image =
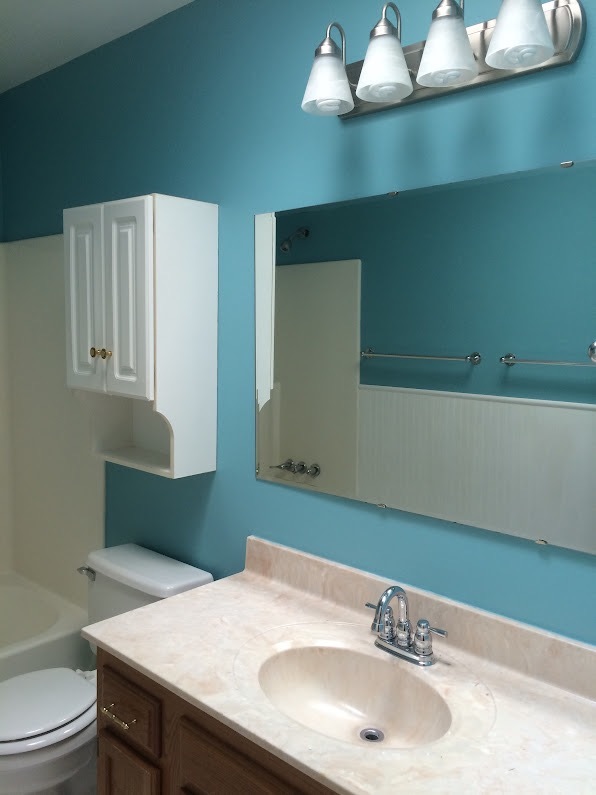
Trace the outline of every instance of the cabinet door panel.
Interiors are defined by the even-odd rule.
[[[161,777],[160,770],[137,754],[124,744],[120,742],[107,732],[102,732],[99,737],[98,774],[98,795],[160,795],[161,789]]]
[[[174,786],[174,792],[186,795],[262,795],[297,795],[300,791],[271,773],[249,758],[237,752],[214,738],[207,732],[187,719],[182,719],[178,736],[178,755],[176,768],[177,780]]]
[[[102,245],[102,207],[98,206],[64,210],[66,299],[67,385],[71,387],[104,391],[105,366],[101,359],[90,355],[91,348],[101,349],[105,344],[104,283]]]
[[[154,276],[153,263],[153,221],[152,196],[104,204],[104,225],[106,276],[109,299],[106,305],[108,342],[106,347],[113,352],[107,364],[107,392],[153,400],[154,331],[153,310]]]

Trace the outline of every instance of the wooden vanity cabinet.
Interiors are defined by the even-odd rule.
[[[236,795],[331,795],[332,790],[311,778],[107,653],[99,649],[98,659],[98,795]]]

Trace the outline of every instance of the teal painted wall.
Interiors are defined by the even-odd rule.
[[[379,15],[379,7],[359,0],[305,0],[281,5],[273,0],[249,0],[234,5],[198,0],[180,11],[0,97],[5,241],[60,232],[62,208],[156,191],[220,203],[220,292],[218,473],[172,482],[115,466],[107,467],[106,543],[133,540],[200,565],[219,577],[242,569],[246,536],[252,533],[378,573],[398,582],[411,583],[569,636],[596,641],[593,606],[595,558],[537,546],[516,539],[256,481],[254,475],[253,214],[551,165],[567,159],[584,160],[596,157],[596,108],[592,83],[596,68],[596,44],[589,30],[580,61],[562,69],[348,123],[303,115],[299,106],[314,51],[331,19],[339,18],[348,32],[348,59],[362,58],[369,30]],[[403,0],[404,43],[424,39],[434,1]],[[496,15],[498,0],[481,0],[468,4],[468,25]]]

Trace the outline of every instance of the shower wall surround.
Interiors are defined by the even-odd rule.
[[[595,558],[448,523],[256,482],[254,474],[254,214],[554,165],[564,160],[596,158],[596,115],[590,98],[596,63],[596,41],[589,30],[579,61],[564,68],[347,123],[311,117],[301,111],[300,102],[319,32],[338,14],[335,0],[309,0],[284,7],[285,35],[280,35],[275,0],[259,0],[234,6],[197,0],[184,8],[0,97],[5,240],[60,233],[62,208],[159,191],[220,204],[219,395],[218,473],[171,482],[115,466],[107,466],[106,527],[108,544],[134,540],[224,576],[243,568],[245,539],[251,533],[583,640],[596,641],[592,611]],[[358,0],[344,0],[340,15],[348,36],[349,59],[362,57],[379,9]],[[408,21],[404,44],[425,39],[432,9],[414,0],[405,0],[400,9]],[[499,0],[478,0],[465,10],[469,26],[497,15]],[[553,227],[543,218],[545,234]],[[226,59],[221,59],[225,31]]]
[[[63,242],[61,235],[20,241],[0,245],[0,254],[7,264],[5,306],[0,306],[0,328],[6,328],[5,345],[0,344],[0,361],[5,351],[5,367],[0,369],[1,385],[7,382],[10,393],[9,428],[12,439],[6,482],[0,477],[0,527],[4,508],[3,496],[13,508],[13,568],[26,577],[85,608],[87,600],[87,580],[75,571],[85,561],[89,551],[103,546],[104,492],[104,474],[101,462],[89,454],[89,417],[80,399],[65,386],[65,297],[63,271]],[[0,440],[0,461],[4,461],[7,448]],[[0,430],[3,424],[0,401]]]

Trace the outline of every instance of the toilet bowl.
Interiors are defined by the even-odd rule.
[[[96,721],[96,685],[69,669],[57,668],[28,673],[0,683],[0,794],[5,795],[28,795],[46,790],[72,778],[75,774],[91,761],[95,753]]]
[[[0,795],[37,795],[67,784],[80,771],[94,760],[96,753],[97,722],[96,685],[94,676],[64,668],[53,668],[28,673],[0,682]],[[89,611],[91,620],[97,621],[210,582],[214,579],[209,573],[134,545],[129,544],[91,552],[83,570],[89,578]]]

